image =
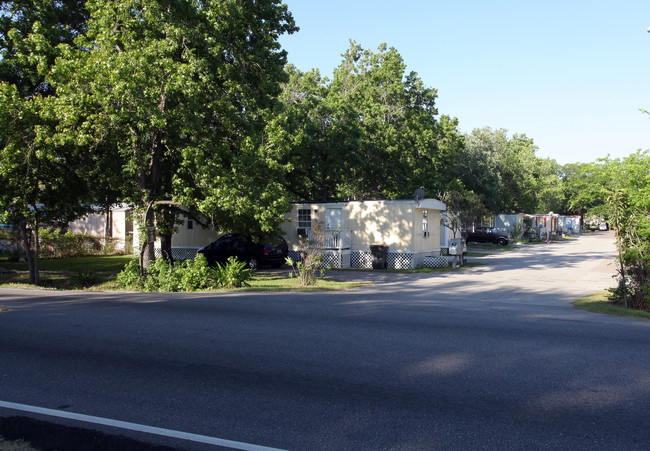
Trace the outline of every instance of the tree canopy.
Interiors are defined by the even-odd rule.
[[[559,176],[560,166],[553,160],[536,157],[537,145],[524,134],[514,134],[511,138],[505,129],[494,130],[487,128],[473,130],[465,139],[465,145],[457,155],[455,169],[456,175],[465,188],[481,196],[487,211],[491,213],[516,212],[537,213],[541,212],[558,211],[562,208],[563,192]]]
[[[647,308],[650,302],[650,155],[647,151],[639,151],[623,159],[602,159],[592,163],[571,166],[566,175],[566,185],[571,191],[570,206],[586,215],[591,215],[608,222],[615,232],[619,256],[619,288],[614,292],[614,296],[627,306],[635,308]]]
[[[0,29],[2,92],[2,115],[11,122],[0,134],[3,185],[2,200],[14,219],[35,214],[37,204],[52,209],[54,205],[70,212],[89,202],[107,204],[120,199],[147,213],[143,223],[153,227],[155,203],[182,204],[219,228],[246,227],[269,231],[278,225],[288,204],[278,179],[287,168],[275,162],[274,149],[265,138],[265,126],[285,76],[286,54],[277,42],[279,35],[297,30],[290,12],[279,0],[244,2],[233,0],[130,0],[119,2],[90,0],[51,2],[3,2]],[[148,234],[144,246],[146,261],[153,259],[153,234]],[[83,183],[77,184],[74,174],[83,174]],[[23,195],[17,195],[20,186],[27,184]]]
[[[69,1],[30,1],[0,2],[0,122],[4,125],[0,129],[0,202],[4,207],[0,219],[4,223],[9,223],[21,233],[30,268],[30,282],[39,282],[38,261],[38,229],[40,225],[73,219],[85,211],[84,202],[90,199],[90,182],[86,176],[89,167],[84,165],[86,161],[73,146],[59,145],[54,138],[57,124],[54,90],[46,79],[54,62],[58,45],[72,42],[77,35],[85,29],[86,11],[81,2]]]
[[[266,170],[269,148],[264,143],[264,119],[280,90],[286,56],[277,42],[278,35],[295,31],[293,20],[285,6],[274,0],[251,2],[207,0],[109,2],[94,0],[86,2],[90,17],[87,32],[76,39],[76,45],[64,47],[51,76],[60,100],[61,134],[93,152],[107,152],[111,160],[121,162],[117,176],[128,175],[122,190],[124,199],[147,213],[143,223],[152,228],[155,220],[152,205],[160,201],[174,201],[202,214],[219,228],[254,224],[267,231],[276,226],[287,204],[273,177],[281,168]],[[148,234],[144,244],[146,261],[153,259],[153,234]]]
[[[284,118],[282,132],[287,139],[286,161],[291,164],[292,172],[287,180],[287,188],[296,200],[341,200],[383,198],[389,199],[410,197],[415,189],[423,186],[435,192],[446,184],[448,171],[444,170],[453,162],[455,153],[462,144],[456,120],[445,116],[439,117],[435,106],[436,90],[426,87],[415,72],[406,73],[406,65],[396,49],[381,45],[375,53],[364,49],[352,41],[330,81],[316,69],[304,73],[292,66],[288,67],[289,79],[280,98],[285,106],[279,114]]]

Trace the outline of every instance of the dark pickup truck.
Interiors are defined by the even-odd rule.
[[[476,227],[474,232],[467,232],[466,242],[487,243],[491,243],[501,245],[509,245],[513,240],[509,232],[500,230],[492,227]]]

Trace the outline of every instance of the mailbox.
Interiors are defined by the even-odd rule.
[[[464,239],[459,238],[456,238],[449,240],[449,254],[452,255],[461,255],[465,253],[466,251],[466,243]]]

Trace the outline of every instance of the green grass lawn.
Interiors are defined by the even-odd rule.
[[[478,250],[481,255],[486,255],[487,253],[506,252],[516,250],[517,246],[510,244],[511,245],[501,246],[496,244],[484,243],[472,243],[467,245],[467,253]]]
[[[632,309],[628,309],[609,300],[609,292],[603,291],[580,298],[576,299],[572,304],[577,308],[592,312],[613,315],[631,317],[642,320],[650,320],[650,312]]]
[[[43,259],[39,261],[41,288],[64,289],[114,290],[118,288],[115,280],[116,276],[134,256],[88,256],[72,258],[52,259]],[[235,291],[303,291],[336,290],[346,289],[370,285],[366,283],[357,283],[343,282],[328,278],[319,279],[314,286],[306,287],[298,286],[299,282],[298,278],[292,277],[286,272],[271,272],[259,271],[254,273],[253,280],[249,281],[250,287],[240,288]],[[7,270],[11,272],[0,272],[0,286],[29,286],[29,274],[27,262],[12,262],[5,260],[0,260],[0,269]]]
[[[134,257],[131,255],[118,255],[116,256],[86,256],[70,258],[39,259],[39,266],[41,270],[48,271],[80,271],[85,270],[96,271],[119,272]],[[28,271],[28,262],[12,262],[0,260],[0,267],[18,271]]]
[[[124,256],[88,256],[72,258],[48,259],[39,260],[41,288],[56,289],[115,290],[119,288],[116,283],[116,276],[133,257],[131,254]],[[339,290],[371,285],[367,282],[348,282],[336,280],[336,275],[330,276],[326,273],[324,278],[319,278],[315,285],[307,287],[299,286],[299,279],[290,275],[288,271],[276,272],[260,270],[254,273],[253,279],[249,282],[250,286],[234,290],[238,291],[304,291]],[[28,262],[14,262],[0,259],[0,275],[0,286],[17,286],[32,287],[29,282]],[[379,271],[387,273],[427,273],[455,271],[482,265],[481,263],[468,263],[461,267],[455,268],[423,268],[408,270],[385,269]],[[354,269],[347,269],[344,271],[367,272],[378,270]]]
[[[48,259],[39,259],[41,287],[57,289],[71,289],[92,288],[101,289],[103,284],[109,284],[114,281],[115,277],[134,256],[128,255],[119,256],[87,256],[72,258]],[[29,284],[29,270],[27,262],[14,262],[0,259],[0,268],[11,272],[0,271],[0,286],[12,286]]]
[[[315,285],[307,287],[299,286],[299,278],[291,276],[284,272],[280,273],[274,272],[262,272],[255,272],[253,280],[249,281],[250,287],[246,287],[234,290],[237,291],[309,291],[338,290],[354,288],[371,285],[371,283],[367,283],[347,282],[339,281],[334,278],[329,278],[326,273],[325,278],[319,278]]]

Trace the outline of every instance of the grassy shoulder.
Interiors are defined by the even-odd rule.
[[[573,305],[577,308],[588,311],[598,313],[621,316],[630,317],[641,320],[650,320],[650,312],[640,310],[628,309],[611,301],[609,298],[609,292],[603,291],[580,298],[573,301]]]
[[[54,289],[102,289],[103,285],[110,286],[114,281],[116,276],[133,257],[129,255],[120,255],[116,256],[87,256],[71,258],[47,259],[40,259],[39,264],[41,284],[39,288]],[[3,260],[0,263],[0,286],[28,286],[33,288],[29,283],[29,272],[28,263]]]
[[[71,290],[96,290],[103,291],[120,290],[116,281],[117,275],[134,257],[126,254],[126,256],[88,256],[72,258],[52,259],[39,260],[41,285],[37,288],[46,289]],[[299,279],[291,276],[287,271],[276,272],[256,271],[248,287],[229,290],[213,290],[217,291],[307,291],[340,290],[372,285],[366,282],[352,282],[340,281],[330,277],[319,278],[315,285],[307,287],[299,286]],[[28,264],[24,262],[14,262],[3,260],[0,264],[0,287],[15,287],[34,288],[29,282]]]
[[[109,291],[121,290],[116,281],[117,274],[134,258],[130,254],[120,256],[88,256],[72,258],[48,259],[39,260],[41,283],[39,289]],[[300,286],[298,277],[292,277],[289,271],[256,271],[248,282],[250,286],[236,289],[210,290],[214,291],[245,291],[262,292],[297,291],[302,292],[332,290],[342,290],[372,285],[370,281],[346,281],[340,274],[347,273],[421,274],[458,271],[484,265],[480,263],[472,262],[456,268],[388,269],[384,270],[354,269],[338,270],[330,273],[326,272],[324,278],[318,278],[316,284],[308,287]],[[15,287],[34,288],[29,282],[28,264],[24,262],[14,262],[0,259],[0,287]]]

